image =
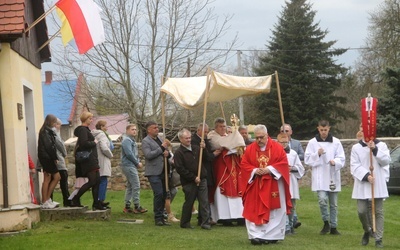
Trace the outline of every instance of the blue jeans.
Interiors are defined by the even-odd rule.
[[[133,203],[137,208],[140,204],[140,183],[138,171],[136,167],[132,166],[126,166],[122,165],[122,170],[127,179],[127,184],[125,196],[125,207],[129,208],[131,205],[131,200],[133,200]]]
[[[101,201],[105,201],[106,197],[106,194],[108,182],[108,176],[101,176],[100,179],[99,190],[99,194],[98,194],[100,202]]]
[[[286,231],[291,230],[293,227],[295,223],[294,218],[294,216],[296,212],[296,199],[291,199],[292,205],[292,207],[290,211],[291,212],[288,216],[287,214],[286,227]]]
[[[337,226],[337,216],[338,212],[337,210],[338,192],[322,191],[317,191],[320,210],[322,218],[323,221],[327,221],[330,222],[330,227],[332,228],[336,228]],[[328,201],[329,203],[329,212],[328,209]]]
[[[148,179],[150,183],[151,187],[153,191],[153,210],[154,214],[155,222],[162,221],[164,220],[163,215],[164,208],[165,204],[166,192],[164,176],[164,174],[159,175],[147,176]]]

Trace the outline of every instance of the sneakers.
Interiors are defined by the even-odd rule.
[[[51,203],[54,203],[52,204],[56,205],[57,208],[60,204],[59,202],[54,201],[51,199],[49,199]]]
[[[133,209],[129,207],[125,207],[123,211],[125,213],[131,213],[138,214],[147,212],[148,210],[140,206],[136,207],[135,209]]]
[[[40,208],[45,209],[51,209],[56,208],[57,205],[53,204],[51,201],[51,199],[48,200],[40,206],[42,207]]]
[[[133,213],[137,214],[142,213],[146,213],[148,210],[140,206],[136,207],[135,206],[135,210],[134,208]]]
[[[170,213],[168,216],[168,222],[174,222],[172,223],[179,222],[181,221],[175,217],[174,214]]]
[[[330,226],[328,221],[324,221],[324,225],[322,230],[320,232],[321,235],[324,235],[330,232]]]
[[[194,215],[198,214],[198,210],[196,208],[193,212],[192,210],[192,215]]]
[[[133,213],[134,212],[132,208],[128,207],[125,207],[123,211],[123,213]]]

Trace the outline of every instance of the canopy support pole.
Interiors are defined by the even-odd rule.
[[[170,203],[167,205],[170,205],[171,197],[169,188],[168,175],[168,160],[166,156],[164,154],[164,164],[165,182],[165,186],[167,195],[166,202],[166,203]],[[164,141],[166,140],[165,125],[165,93],[163,92],[161,92],[161,104],[162,118],[163,136],[164,137],[163,140]],[[162,76],[161,79],[161,86],[165,85],[164,84],[164,76]]]
[[[209,67],[207,70],[207,77],[206,90],[205,95],[203,112],[202,131],[201,142],[204,142],[205,120],[206,122],[207,106],[208,98],[210,85],[211,71]],[[201,176],[201,169],[202,163],[203,149],[204,148],[200,147],[199,162],[198,169],[198,173],[197,177],[200,178]]]
[[[278,98],[280,113],[281,118],[282,126],[285,124],[284,117],[283,108],[282,104],[280,88],[279,81],[278,73],[279,72],[275,71],[275,75],[277,90]]]

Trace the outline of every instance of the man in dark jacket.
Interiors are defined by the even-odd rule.
[[[208,131],[209,133],[209,128],[207,124],[205,124],[203,129],[203,123],[199,123],[197,127],[197,132],[193,133],[191,141],[191,145],[195,145],[200,146],[202,136],[204,132],[203,138],[205,143],[205,148],[203,152],[205,158],[203,162],[203,165],[207,171],[207,178],[208,200],[209,202],[213,202],[214,198],[213,196],[215,188],[215,178],[213,168],[213,161],[221,152],[220,148],[214,151],[211,150],[211,146],[207,137]],[[212,225],[217,224],[210,217],[210,224]],[[202,220],[200,215],[198,218],[199,219],[198,223],[200,226]]]
[[[210,218],[209,213],[208,195],[207,186],[207,172],[205,168],[201,166],[200,176],[198,176],[198,172],[200,149],[197,145],[191,145],[191,135],[190,131],[186,129],[182,129],[178,134],[179,139],[181,143],[180,147],[175,152],[174,161],[176,169],[180,176],[182,187],[185,194],[185,201],[182,208],[182,215],[180,224],[181,228],[193,228],[190,224],[193,204],[197,197],[199,204],[199,212],[201,219],[202,217],[201,227],[208,230],[212,228],[209,223]],[[203,142],[199,145],[204,148],[205,144]]]

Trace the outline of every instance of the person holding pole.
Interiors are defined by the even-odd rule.
[[[152,188],[154,197],[153,198],[153,209],[155,221],[155,226],[169,226],[170,224],[165,221],[163,216],[165,204],[165,202],[167,195],[165,181],[165,176],[164,157],[170,158],[171,156],[167,148],[168,146],[166,141],[162,141],[158,136],[159,130],[158,124],[153,121],[148,121],[145,126],[147,132],[147,136],[142,140],[142,148],[143,154],[145,158],[145,175],[148,179]]]
[[[214,200],[211,190],[214,190],[215,186],[215,178],[214,176],[213,161],[221,152],[220,148],[213,151],[211,149],[210,143],[207,137],[209,130],[209,126],[205,123],[198,124],[196,132],[192,134],[191,144],[199,146],[202,140],[202,135],[206,146],[203,153],[206,157],[202,164],[206,168],[207,172],[207,178],[208,198],[209,203]],[[201,215],[198,218],[198,225],[202,224]],[[213,225],[217,223],[210,218],[210,224]]]
[[[350,164],[351,166],[351,173],[354,178],[354,185],[352,198],[357,200],[357,209],[359,218],[363,228],[364,232],[361,242],[364,246],[368,244],[371,233],[375,238],[375,245],[378,249],[383,247],[382,239],[383,237],[384,221],[383,200],[388,197],[387,184],[390,174],[389,168],[390,160],[390,152],[386,144],[376,139],[376,115],[377,99],[373,98],[369,94],[367,98],[362,99],[361,104],[362,123],[360,127],[363,137],[357,144],[352,147]]]
[[[186,129],[182,129],[178,134],[178,137],[181,143],[180,147],[175,152],[174,159],[174,163],[177,171],[180,175],[180,179],[185,196],[185,201],[182,207],[182,215],[180,224],[181,228],[185,228],[194,229],[190,224],[192,213],[192,208],[195,200],[198,199],[199,203],[199,212],[201,219],[201,228],[208,230],[211,230],[210,219],[207,184],[207,170],[202,163],[200,171],[200,176],[198,176],[199,168],[198,164],[200,155],[200,147],[205,148],[205,143],[201,141],[200,146],[191,144],[191,135],[190,131]],[[203,154],[203,158],[205,158],[206,154]]]
[[[312,191],[317,192],[321,215],[324,224],[320,234],[323,235],[329,233],[333,235],[340,235],[337,229],[337,218],[338,194],[341,190],[341,180],[340,169],[344,167],[345,161],[345,155],[342,144],[338,138],[334,137],[329,133],[330,129],[329,122],[325,120],[321,120],[318,124],[318,134],[308,142],[305,153],[305,163],[311,167],[312,171]]]
[[[373,231],[375,236],[375,243],[376,247],[383,247],[382,239],[383,237],[384,221],[383,200],[389,197],[386,183],[389,179],[389,175],[390,151],[385,143],[376,139],[365,142],[364,138],[352,147],[350,163],[351,169],[351,173],[354,179],[354,185],[352,195],[352,199],[357,199],[357,208],[358,216],[364,231],[361,244],[365,246],[369,243],[369,238]],[[375,211],[371,211],[371,202],[372,198],[371,185],[374,185],[374,193]],[[375,213],[376,223],[376,230],[374,232],[370,214]],[[369,168],[370,162],[369,155],[372,150],[372,164],[374,167],[373,176],[371,173]]]

